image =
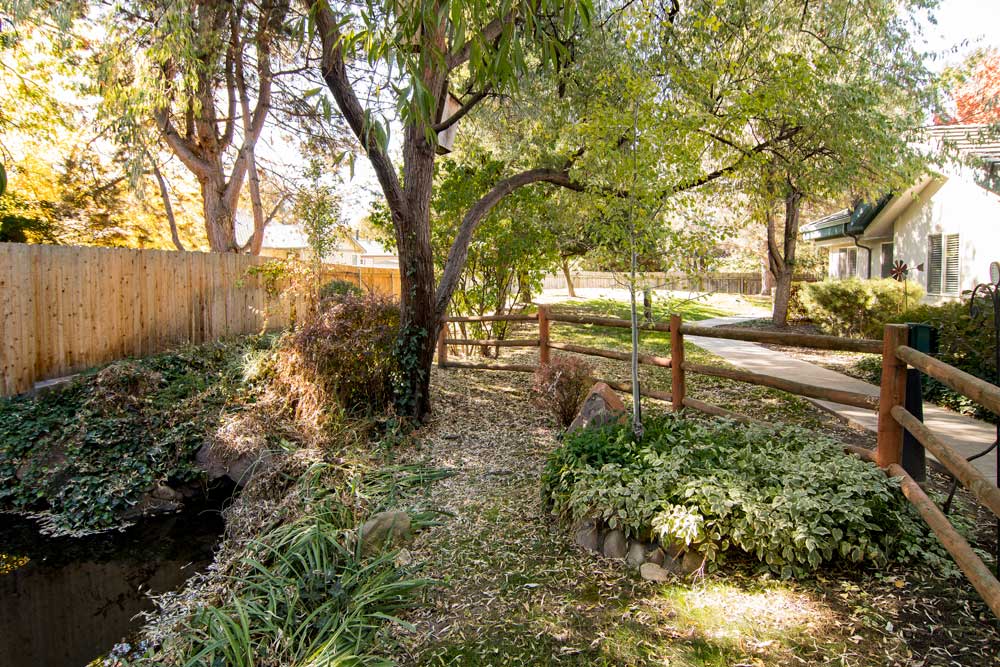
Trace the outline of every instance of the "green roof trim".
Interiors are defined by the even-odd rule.
[[[800,232],[803,239],[812,241],[861,235],[882,210],[892,197],[892,194],[886,194],[873,204],[865,203],[859,204],[853,211],[845,210],[808,223]]]

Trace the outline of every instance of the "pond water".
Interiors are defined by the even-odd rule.
[[[217,504],[189,509],[181,513],[144,519],[141,523],[123,531],[80,538],[52,538],[39,535],[35,521],[0,512],[0,667],[82,667],[108,651],[143,624],[135,615],[153,607],[148,595],[178,589],[189,577],[209,564],[224,529],[223,521]]]

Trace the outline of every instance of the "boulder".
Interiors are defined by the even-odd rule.
[[[598,382],[592,388],[583,403],[577,416],[567,429],[567,433],[586,428],[598,428],[607,424],[616,422],[625,424],[626,418],[626,409],[624,403],[606,383]]]
[[[603,542],[601,529],[596,519],[585,519],[578,524],[575,531],[575,540],[578,545],[589,551],[596,552],[600,552]]]
[[[609,532],[605,538],[603,544],[603,555],[609,558],[620,559],[624,559],[627,554],[627,541],[623,532],[621,529],[616,529]]]
[[[646,560],[648,545],[638,541],[632,541],[629,545],[628,551],[626,555],[626,563],[631,567],[638,570]]]
[[[679,561],[681,570],[686,575],[691,575],[702,569],[705,562],[705,558],[703,554],[693,549],[688,549]]]
[[[665,560],[665,556],[662,549],[654,546],[645,553],[645,562],[650,562],[662,566]]]
[[[254,474],[269,466],[271,459],[270,452],[264,449],[259,450],[235,451],[218,440],[214,440],[204,444],[196,454],[196,462],[211,480],[227,477],[239,487],[244,486]]]
[[[360,533],[360,543],[362,554],[369,555],[383,549],[401,545],[412,539],[412,527],[409,515],[403,511],[394,510],[381,512],[374,515],[361,526]]]
[[[654,563],[644,563],[640,568],[640,574],[643,579],[656,582],[669,582],[672,576],[671,572]]]
[[[155,485],[149,494],[153,499],[160,500],[177,502],[183,500],[184,497],[182,493],[161,482]]]

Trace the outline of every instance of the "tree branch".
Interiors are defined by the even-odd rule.
[[[158,165],[154,160],[152,163],[152,168],[164,206],[165,212],[169,225],[172,241],[178,251],[186,251],[179,237],[178,231],[169,193],[166,182]]]
[[[465,63],[470,57],[473,42],[478,38],[486,42],[491,42],[496,39],[501,35],[506,24],[513,22],[516,17],[516,12],[510,12],[504,16],[494,19],[487,24],[478,35],[468,40],[460,47],[446,57],[446,66],[448,71],[453,70]]]
[[[326,1],[320,0],[313,6],[311,0],[305,0],[308,9],[312,7],[315,12],[315,19],[322,46],[321,67],[323,78],[334,97],[341,112],[364,149],[380,182],[390,210],[401,210],[405,204],[402,189],[394,167],[386,152],[379,146],[366,121],[366,115],[350,82],[342,50],[342,36],[339,30],[337,18]]]
[[[480,102],[488,96],[491,89],[488,85],[484,90],[474,94],[462,105],[462,107],[451,116],[434,125],[433,130],[435,133],[439,133],[447,129],[459,121]]]
[[[154,111],[154,118],[167,144],[177,157],[198,177],[207,178],[212,168],[210,164],[196,153],[192,143],[185,140],[176,130],[170,120],[168,112],[164,109]]]
[[[468,253],[469,244],[476,229],[489,212],[506,196],[519,188],[534,183],[547,182],[575,191],[583,191],[584,187],[571,179],[567,168],[563,169],[539,168],[517,174],[499,182],[470,208],[464,217],[455,239],[450,248],[448,257],[435,297],[436,303],[435,310],[438,318],[443,317],[462,272]]]

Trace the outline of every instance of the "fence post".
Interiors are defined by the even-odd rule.
[[[442,322],[437,344],[438,367],[443,367],[447,364],[448,354],[446,341],[449,330],[447,322]]]
[[[903,406],[905,400],[907,365],[896,357],[896,348],[908,342],[908,329],[905,325],[888,324],[884,330],[881,384],[880,389],[877,434],[876,463],[884,468],[891,464],[900,464],[904,429],[891,415],[892,408],[897,405]]]
[[[671,394],[673,411],[677,412],[682,410],[685,396],[685,376],[683,367],[684,357],[683,337],[681,333],[681,327],[682,319],[679,315],[671,314],[670,321],[671,354],[672,390]]]
[[[537,312],[539,335],[539,366],[548,365],[550,361],[550,349],[549,345],[550,335],[550,323],[548,315],[548,307],[544,305],[540,305]]]

